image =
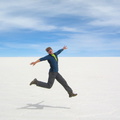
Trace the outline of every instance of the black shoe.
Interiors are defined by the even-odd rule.
[[[69,97],[74,97],[78,95],[76,94],[73,93],[69,94]]]
[[[37,84],[37,79],[35,78],[30,84],[30,85],[35,84]]]

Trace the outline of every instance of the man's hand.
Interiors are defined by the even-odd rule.
[[[64,50],[67,49],[67,46],[64,46],[63,48]]]
[[[36,63],[37,62],[33,62],[29,64],[32,65],[34,66]]]

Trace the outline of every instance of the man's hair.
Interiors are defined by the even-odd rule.
[[[47,47],[46,50],[47,52],[52,49],[51,47]]]

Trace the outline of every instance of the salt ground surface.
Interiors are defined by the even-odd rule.
[[[120,58],[88,58],[90,57],[82,58],[83,57],[75,58],[60,58],[59,60],[60,72],[64,77],[72,88],[78,95],[77,97],[71,98],[68,97],[67,93],[61,85],[56,81],[51,89],[46,89],[34,86],[29,86],[29,83],[35,78],[46,82],[48,75],[48,70],[49,66],[47,62],[43,62],[39,63],[34,67],[29,65],[29,63],[38,59],[39,58],[2,58],[1,56],[0,61],[0,119],[3,120],[120,120]]]

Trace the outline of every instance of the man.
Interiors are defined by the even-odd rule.
[[[64,78],[58,73],[58,58],[57,56],[64,50],[68,48],[65,46],[63,48],[54,53],[53,52],[52,48],[50,47],[46,48],[46,50],[48,54],[47,56],[41,58],[36,61],[31,63],[32,64],[29,64],[34,66],[36,63],[47,60],[50,65],[50,67],[48,81],[47,83],[39,81],[35,78],[30,84],[30,85],[34,84],[40,87],[49,88],[49,89],[51,88],[53,84],[55,79],[64,87],[67,92],[68,92],[70,98],[71,97],[75,96],[78,94],[74,94],[72,90],[68,85]]]

